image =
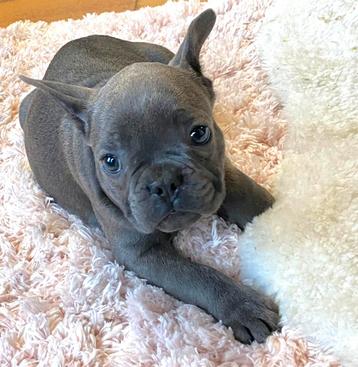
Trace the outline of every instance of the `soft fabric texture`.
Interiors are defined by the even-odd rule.
[[[275,192],[277,201],[272,210],[259,217],[240,239],[241,270],[243,275],[277,296],[286,325],[298,327],[307,335],[314,336],[325,346],[333,347],[335,351],[347,365],[358,366],[358,128],[358,5],[356,1],[335,0],[327,4],[327,0],[303,0],[292,2],[277,0],[267,13],[257,44],[274,90],[278,93],[285,107],[284,112],[288,122],[288,135],[285,145],[285,151]]]
[[[349,2],[332,2],[325,7],[297,0],[286,6],[282,0],[214,0],[205,5],[197,1],[169,3],[161,7],[117,14],[88,15],[82,19],[47,23],[18,22],[0,31],[0,283],[0,365],[47,366],[339,366],[338,355],[347,366],[358,362],[352,346],[357,309],[352,290],[357,288],[357,251],[354,241],[357,219],[357,206],[354,156],[357,139],[355,134],[357,96],[353,83],[358,74],[354,60],[354,35],[344,43],[348,33],[339,33],[357,21]],[[213,79],[217,97],[215,114],[226,135],[228,154],[243,171],[274,192],[278,199],[273,209],[256,219],[245,234],[217,217],[206,218],[178,236],[176,243],[178,249],[195,260],[213,266],[235,279],[244,278],[276,296],[282,309],[285,327],[261,345],[244,346],[233,339],[232,332],[197,307],[180,302],[135,276],[114,262],[106,242],[100,234],[85,227],[80,220],[53,204],[35,182],[27,161],[18,116],[19,102],[31,88],[17,78],[18,73],[41,79],[54,53],[67,41],[93,33],[110,35],[130,40],[144,40],[161,44],[176,51],[192,18],[206,7],[212,7],[218,14],[217,24],[203,48],[202,61],[205,74]],[[287,126],[289,134],[283,149]]]

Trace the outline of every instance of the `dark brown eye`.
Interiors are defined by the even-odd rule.
[[[120,163],[117,157],[111,154],[106,154],[103,158],[102,160],[104,167],[107,171],[111,173],[115,173],[119,172],[121,168]]]
[[[206,144],[210,141],[211,135],[211,131],[208,126],[202,125],[198,125],[193,128],[190,134],[192,142],[197,145],[202,145]]]

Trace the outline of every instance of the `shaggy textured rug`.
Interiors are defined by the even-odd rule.
[[[220,0],[202,4],[197,1],[169,3],[161,7],[117,14],[88,15],[82,19],[48,23],[17,22],[0,31],[0,257],[0,366],[340,366],[337,356],[347,365],[358,365],[356,352],[357,340],[357,163],[354,159],[357,151],[357,16],[353,1],[308,1],[260,0]],[[212,7],[218,14],[217,23],[203,51],[202,60],[206,74],[213,79],[217,94],[216,117],[226,134],[228,154],[241,169],[276,194],[278,199],[273,209],[256,219],[244,234],[216,217],[206,218],[178,236],[177,247],[192,259],[213,266],[235,279],[243,278],[277,297],[282,310],[284,323],[283,331],[270,336],[265,344],[245,346],[234,340],[232,332],[197,307],[181,303],[114,263],[104,239],[50,201],[34,181],[24,151],[23,138],[18,119],[19,102],[30,89],[17,78],[18,73],[41,78],[55,52],[67,41],[94,33],[107,34],[130,40],[144,40],[161,44],[175,51],[193,17],[205,7]]]

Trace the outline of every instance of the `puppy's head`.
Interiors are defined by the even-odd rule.
[[[78,124],[92,150],[96,168],[96,178],[105,194],[118,207],[137,230],[144,233],[150,233],[157,229],[167,233],[183,229],[195,221],[202,215],[214,213],[220,206],[225,196],[224,173],[224,138],[212,115],[214,95],[210,81],[202,75],[199,59],[200,50],[215,22],[215,13],[211,10],[207,10],[194,19],[180,48],[168,65],[157,63],[135,63],[124,68],[114,76],[100,89],[94,89],[47,81],[24,80],[51,94],[75,117]]]

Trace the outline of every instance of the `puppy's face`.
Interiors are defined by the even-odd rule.
[[[212,102],[211,93],[201,79],[189,71],[174,67],[157,63],[137,63],[124,69],[110,80],[102,89],[95,99],[91,113],[91,129],[89,138],[95,160],[97,178],[103,190],[113,203],[118,206],[136,229],[145,233],[150,233],[157,229],[166,232],[172,232],[186,227],[195,221],[202,215],[217,211],[225,196],[224,175],[224,139],[212,116]]]

